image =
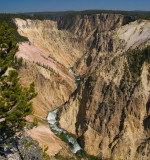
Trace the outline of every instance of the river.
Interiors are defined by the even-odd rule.
[[[62,135],[67,141],[70,147],[70,150],[71,152],[76,154],[77,153],[81,151],[82,149],[76,139],[76,138],[69,134],[64,130],[58,127],[57,115],[59,108],[56,109],[48,113],[48,115],[47,120],[50,125],[51,130],[57,135]],[[80,80],[80,76],[73,72],[72,68],[69,68],[69,71],[75,76],[76,80],[76,85]]]

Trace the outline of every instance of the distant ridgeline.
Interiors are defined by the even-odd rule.
[[[135,18],[135,19],[139,19],[150,20],[150,11],[144,11],[146,12],[142,11],[122,11],[106,10],[87,10],[83,11],[74,11],[58,12],[34,12],[26,13],[27,15],[42,16],[46,18],[51,18],[49,19],[59,17],[69,16],[70,17],[78,15],[84,15],[82,16],[86,15],[99,14],[103,13],[112,14],[121,14],[127,16],[131,16]]]
[[[13,28],[15,29],[16,41],[19,42],[28,41],[28,39],[27,38],[22,36],[18,34],[17,29],[17,27],[13,21],[14,18],[28,19],[32,19],[32,20],[36,19],[40,20],[47,19],[56,20],[64,18],[67,22],[68,19],[72,19],[74,16],[79,15],[83,16],[86,15],[99,14],[103,13],[112,14],[121,14],[126,16],[130,16],[134,18],[135,19],[141,19],[150,20],[150,12],[134,11],[121,11],[103,10],[86,10],[84,11],[75,11],[57,12],[31,12],[27,13],[11,14],[0,14],[0,26],[4,20],[5,21],[8,23],[9,27],[9,28]]]
[[[41,20],[45,18],[43,17],[38,16],[34,17],[36,16],[32,16],[21,14],[0,14],[0,26],[4,20],[5,21],[8,23],[9,28],[14,28],[15,30],[15,37],[16,35],[15,39],[17,42],[21,42],[28,41],[28,38],[24,37],[20,35],[19,34],[17,31],[17,27],[16,25],[13,21],[14,18],[29,19],[37,19]]]

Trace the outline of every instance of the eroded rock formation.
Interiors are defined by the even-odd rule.
[[[57,19],[57,23],[53,21],[26,20],[16,19],[15,21],[18,26],[18,32],[22,35],[28,37],[30,44],[25,43],[20,45],[20,51],[17,56],[23,57],[26,61],[26,67],[20,69],[21,82],[26,85],[35,80],[36,89],[39,93],[38,97],[34,100],[34,109],[37,116],[46,116],[46,112],[51,110],[61,105],[66,102],[64,106],[59,111],[59,121],[60,127],[77,136],[80,143],[84,150],[89,154],[94,155],[100,158],[125,159],[149,159],[150,139],[149,135],[150,131],[149,123],[150,119],[149,111],[150,103],[150,64],[149,47],[142,51],[137,50],[131,51],[134,49],[139,49],[144,48],[150,44],[149,36],[150,34],[150,22],[142,20],[134,21],[134,18],[120,15],[108,14],[102,14],[98,15],[93,15],[77,16],[68,18],[64,17]],[[75,91],[75,78],[68,72],[68,68],[73,66],[76,73],[81,75],[81,82]],[[44,69],[42,66],[44,63]]]
[[[148,51],[138,51],[142,48],[144,48],[149,45],[150,21],[136,21],[129,24],[108,32],[104,32],[103,35],[109,34],[108,39],[112,39],[112,43],[110,46],[113,50],[100,50],[96,47],[93,48],[92,52],[85,54],[76,64],[74,68],[76,72],[82,75],[82,80],[79,86],[70,99],[61,110],[59,114],[59,120],[60,126],[69,132],[78,136],[79,141],[87,153],[103,158],[122,159],[146,159],[150,156],[149,149],[149,112],[149,98],[150,82],[149,78],[150,74],[150,56]],[[96,46],[100,46],[103,41],[98,41]],[[115,46],[121,47],[116,50],[113,49],[117,47]],[[99,36],[100,40],[103,36]],[[132,51],[136,48],[140,49]],[[131,51],[128,51],[129,47]]]

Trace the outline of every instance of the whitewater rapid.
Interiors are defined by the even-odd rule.
[[[71,135],[69,134],[64,130],[58,127],[57,115],[59,108],[56,109],[48,113],[48,115],[47,120],[50,125],[50,127],[53,132],[58,135],[63,135],[67,141],[69,143],[71,152],[76,154],[78,152],[82,150],[82,149],[76,139],[77,138],[75,138]],[[78,85],[78,83],[80,80],[80,76],[78,74],[74,73],[72,68],[73,67],[69,68],[69,72],[70,72],[75,76],[76,80],[76,85]]]
[[[55,133],[55,134],[60,135],[62,134],[67,140],[70,146],[70,149],[72,153],[76,153],[80,151],[81,149],[82,151],[82,149],[75,138],[67,133],[66,131],[58,127],[58,123],[57,118],[58,109],[56,109],[50,112],[49,113],[47,119],[47,120],[50,125],[51,130]]]

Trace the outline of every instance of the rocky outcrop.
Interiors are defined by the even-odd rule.
[[[73,34],[73,35],[77,36],[80,41],[82,41],[86,42],[86,47],[87,45],[88,50],[86,50],[89,54],[89,50],[90,50],[90,53],[93,48],[97,48],[97,50],[102,51],[110,50],[112,48],[110,47],[115,39],[111,40],[112,34],[109,33],[109,31],[115,30],[115,29],[130,23],[130,22],[135,21],[135,18],[130,16],[125,16],[118,14],[112,14],[100,13],[102,14],[84,15],[75,15],[71,14],[66,16],[54,18],[50,18],[56,21],[57,21],[59,30],[66,30]],[[99,43],[101,43],[101,47],[100,45]]]
[[[76,64],[75,70],[82,75],[82,80],[79,86],[67,103],[60,109],[59,118],[60,127],[77,136],[80,143],[87,153],[97,156],[103,159],[109,158],[117,160],[118,159],[142,159],[146,159],[150,156],[149,149],[149,124],[150,120],[149,118],[150,78],[150,56],[149,47],[141,51],[137,49],[133,50],[135,47],[144,48],[149,44],[149,40],[148,36],[150,32],[149,28],[150,22],[148,21],[136,21],[122,27],[113,31],[106,32],[103,34],[109,34],[113,35],[108,39],[112,38],[113,46],[116,46],[116,41],[118,45],[120,40],[124,44],[120,43],[121,48],[116,51],[114,50],[99,51],[95,46],[92,51],[92,52],[85,54]],[[96,44],[100,45],[101,41]],[[139,31],[141,27],[141,33]]]
[[[23,66],[19,69],[20,81],[22,85],[28,87],[33,81],[35,84],[35,88],[37,93],[38,93],[37,97],[33,99],[33,104],[34,114],[40,118],[45,119],[47,116],[48,111],[52,110],[60,105],[62,105],[67,99],[68,101],[69,96],[73,91],[75,86],[74,83],[74,79],[71,80],[63,77],[43,67],[31,62],[27,61],[26,60],[23,64]]]
[[[18,32],[22,35],[27,36],[30,42],[20,43],[19,46],[19,51],[16,55],[18,59],[23,58],[22,64],[19,68],[20,81],[22,85],[28,87],[33,81],[35,84],[35,88],[38,93],[37,97],[33,101],[34,116],[36,116],[41,122],[38,127],[31,130],[27,133],[30,136],[35,140],[37,140],[42,147],[49,147],[47,152],[53,160],[55,155],[60,155],[64,157],[75,157],[69,151],[68,146],[64,143],[51,132],[49,126],[44,122],[47,116],[48,112],[56,108],[64,103],[69,99],[69,97],[76,87],[75,83],[75,79],[73,75],[67,70],[72,67],[77,59],[82,56],[85,48],[83,43],[78,39],[70,33],[66,31],[58,31],[56,22],[50,21],[36,21],[16,19],[13,21],[15,21],[18,26]]]
[[[47,111],[51,110],[61,105],[66,101],[64,105],[59,111],[59,121],[60,127],[77,136],[78,140],[85,151],[100,158],[125,159],[148,159],[149,155],[149,128],[149,111],[150,97],[149,93],[150,89],[150,75],[149,48],[142,50],[132,50],[138,48],[144,48],[150,44],[149,38],[150,32],[150,21],[135,21],[130,17],[126,17],[121,15],[105,14],[99,15],[90,15],[70,17],[60,19],[57,23],[53,21],[24,20],[16,19],[15,21],[18,26],[18,31],[21,35],[26,36],[30,40],[30,44],[20,44],[20,51],[17,56],[23,57],[26,62],[26,67],[21,67],[19,71],[21,78],[20,80],[26,87],[30,82],[35,81],[36,90],[40,95],[34,100],[34,106],[35,114],[41,117],[45,117]],[[74,93],[75,85],[74,86],[75,79],[67,70],[70,66],[74,66],[74,71],[81,76],[81,81]],[[62,148],[58,140],[57,147]],[[35,137],[39,141],[43,138],[39,138]],[[41,144],[47,142],[42,140]],[[58,150],[55,150],[57,155]],[[38,132],[34,130],[33,133]],[[51,149],[49,153],[53,152]]]
[[[128,67],[126,68],[127,61],[126,57],[122,56],[116,58],[112,61],[108,59],[108,64],[101,65],[98,71],[89,75],[83,79],[79,87],[67,104],[62,109],[59,122],[61,127],[65,129],[69,132],[78,136],[79,141],[84,149],[90,154],[97,156],[102,156],[103,158],[126,159],[136,159],[138,149],[141,148],[143,149],[139,152],[145,152],[142,150],[148,150],[149,146],[148,136],[149,132],[148,121],[149,123],[149,117],[148,113],[149,107],[149,97],[150,83],[148,79],[150,75],[149,71],[150,67],[147,62],[143,63],[141,76],[132,77],[134,73],[130,72]],[[142,160],[149,155],[140,155]],[[143,143],[147,143],[146,147]],[[139,147],[141,145],[146,148]],[[148,152],[144,153],[148,154]]]
[[[23,57],[27,61],[26,68],[22,67],[20,71],[21,81],[25,86],[29,85],[33,81],[35,81],[36,91],[39,93],[37,97],[34,101],[35,114],[45,117],[47,111],[55,108],[61,105],[68,100],[69,96],[73,91],[75,87],[74,83],[75,79],[68,70],[68,68],[73,66],[76,63],[78,67],[78,71],[82,70],[83,72],[87,70],[85,66],[79,61],[83,62],[87,54],[87,66],[90,66],[92,56],[88,54],[94,52],[94,48],[100,51],[116,51],[116,48],[122,47],[118,41],[121,39],[114,37],[113,32],[108,31],[127,24],[135,19],[131,17],[119,15],[107,14],[101,14],[97,15],[94,15],[76,16],[72,19],[74,23],[67,17],[67,22],[65,17],[56,22],[48,20],[41,21],[39,20],[24,20],[16,18],[14,21],[18,27],[18,32],[29,39],[29,43],[23,43],[18,45],[20,50],[17,54],[17,58]],[[115,45],[111,49],[112,41]],[[116,43],[113,41],[116,39]],[[31,64],[34,62],[35,64]]]
[[[47,148],[46,154],[47,153],[49,155],[51,160],[58,159],[54,157],[60,156],[65,157],[77,159],[74,157],[76,156],[72,154],[69,149],[69,146],[58,137],[51,131],[49,126],[46,121],[40,121],[37,128],[33,128],[29,130],[26,131],[26,136],[30,136],[35,140],[39,142],[41,148]],[[29,119],[27,120],[31,120],[31,116],[27,118]]]
[[[38,20],[24,20],[16,18],[15,20],[14,20],[18,28],[18,32],[23,36],[27,37],[29,39],[30,43],[44,50],[49,53],[49,58],[51,58],[55,60],[61,64],[68,68],[74,65],[74,64],[78,58],[80,58],[86,49],[85,44],[80,41],[77,36],[74,35],[69,32],[65,31],[66,30],[62,31],[58,30],[57,25],[57,23],[53,21],[47,20],[42,21]]]
[[[83,41],[82,43],[76,36],[67,31],[59,31],[57,27],[57,23],[53,21],[47,20],[42,21],[38,20],[24,20],[16,18],[14,21],[18,27],[18,32],[29,39],[29,42],[25,43],[19,44],[19,52],[15,55],[19,58],[23,58],[26,62],[26,68],[22,66],[19,72],[21,77],[21,81],[23,85],[27,86],[33,81],[35,82],[36,90],[39,94],[34,100],[34,109],[36,115],[45,117],[47,116],[47,112],[61,105],[68,100],[69,96],[73,91],[75,87],[75,79],[73,75],[67,70],[73,66],[77,59],[81,57],[84,52],[85,52],[86,48]]]
[[[101,33],[97,33],[93,43],[93,46],[90,51],[85,54],[76,63],[74,67],[75,72],[80,74],[80,75],[84,74],[90,70],[91,69],[96,71],[100,64],[101,66],[102,61],[106,61],[105,57],[108,53],[110,57],[112,57],[123,53],[130,49],[141,48],[143,48],[149,45],[150,45],[150,41],[149,37],[150,31],[150,21],[142,20],[138,20],[128,24],[115,29],[112,31],[108,31]]]
[[[88,39],[91,36],[93,36],[93,33],[98,33],[115,29],[115,28],[120,27],[131,22],[135,20],[135,18],[134,17],[119,15],[121,14],[110,14],[100,13],[102,14],[84,15],[71,15],[65,16],[59,19],[56,19],[57,23],[58,23],[58,27],[60,30],[64,30],[64,29],[74,33],[74,34],[79,36],[79,37]]]
[[[0,156],[0,159],[3,160],[18,160],[22,159],[24,160],[35,159],[44,160],[43,154],[42,150],[41,150],[38,142],[33,140],[31,137],[23,137],[25,138],[21,137],[23,138],[13,141],[13,138],[9,144],[8,146],[8,144],[4,144],[4,150],[5,156]]]

